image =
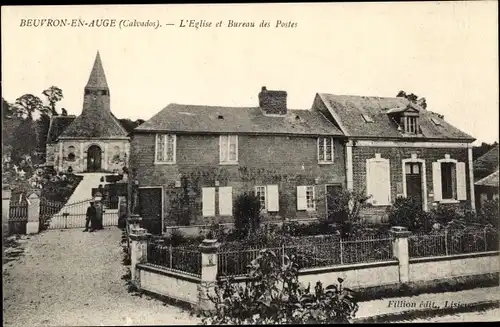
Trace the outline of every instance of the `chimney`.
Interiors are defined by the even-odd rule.
[[[263,86],[259,95],[259,106],[265,115],[286,115],[287,111],[287,91],[269,90],[264,86]]]

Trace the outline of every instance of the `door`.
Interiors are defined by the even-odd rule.
[[[340,197],[342,194],[342,186],[339,184],[335,185],[326,185],[326,200],[327,220],[330,222],[341,222],[347,220],[347,213],[344,209],[341,204],[342,202]]]
[[[90,146],[87,152],[87,171],[93,172],[102,170],[101,169],[101,149],[100,147],[96,145],[91,145],[93,146]]]
[[[421,206],[423,201],[422,196],[422,176],[421,167],[422,167],[420,163],[415,163],[406,163],[405,166],[406,184],[407,198],[414,198],[417,203]]]
[[[162,223],[161,219],[162,215],[162,188],[158,187],[153,188],[139,188],[139,196],[140,214],[142,218],[142,227],[148,230],[149,233],[158,235],[162,233]]]

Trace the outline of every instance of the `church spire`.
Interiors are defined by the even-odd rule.
[[[105,75],[100,56],[100,55],[98,50],[97,52],[92,70],[89,79],[85,88],[88,89],[95,89],[106,90],[109,88],[108,87]]]

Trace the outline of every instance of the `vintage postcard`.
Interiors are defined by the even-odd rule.
[[[498,170],[499,166],[498,1],[415,2],[106,5],[2,6],[2,199],[4,326],[56,326],[351,323],[496,321],[500,319]]]

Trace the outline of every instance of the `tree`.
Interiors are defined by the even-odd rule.
[[[342,286],[343,279],[338,278],[339,285],[330,285],[324,288],[321,282],[317,282],[313,290],[300,284],[298,277],[299,268],[295,257],[280,256],[269,250],[262,250],[257,258],[251,262],[249,275],[244,286],[236,282],[232,278],[219,280],[214,295],[208,294],[209,298],[215,307],[215,311],[206,311],[202,312],[204,324],[309,324],[350,323],[358,308],[355,292]]]
[[[37,139],[36,126],[34,121],[30,119],[22,119],[17,127],[13,132],[12,139],[12,159],[13,163],[17,163],[21,161],[25,156],[31,156],[35,153],[37,146]]]
[[[121,124],[127,132],[127,133],[131,133],[136,127],[145,122],[144,121],[143,119],[138,119],[135,121],[130,120],[132,119],[125,118],[123,119],[119,119],[119,120]]]
[[[42,92],[42,94],[46,96],[49,103],[50,108],[51,112],[51,115],[58,115],[56,108],[56,103],[60,101],[63,97],[63,93],[61,89],[56,86],[52,86]]]
[[[248,236],[255,232],[259,229],[260,225],[261,215],[260,217],[261,206],[259,198],[252,194],[244,193],[239,195],[236,199],[234,209],[234,226],[237,231],[242,235]]]
[[[399,91],[396,97],[402,97],[407,99],[411,102],[420,106],[424,109],[428,108],[427,107],[426,99],[424,97],[420,98],[419,98],[416,94],[412,93],[407,94],[405,91],[401,90],[402,91]]]
[[[24,118],[28,118],[29,120],[33,120],[33,115],[36,111],[43,112],[45,111],[42,100],[36,96],[30,94],[26,94],[16,99],[15,104],[18,110],[18,115]]]

